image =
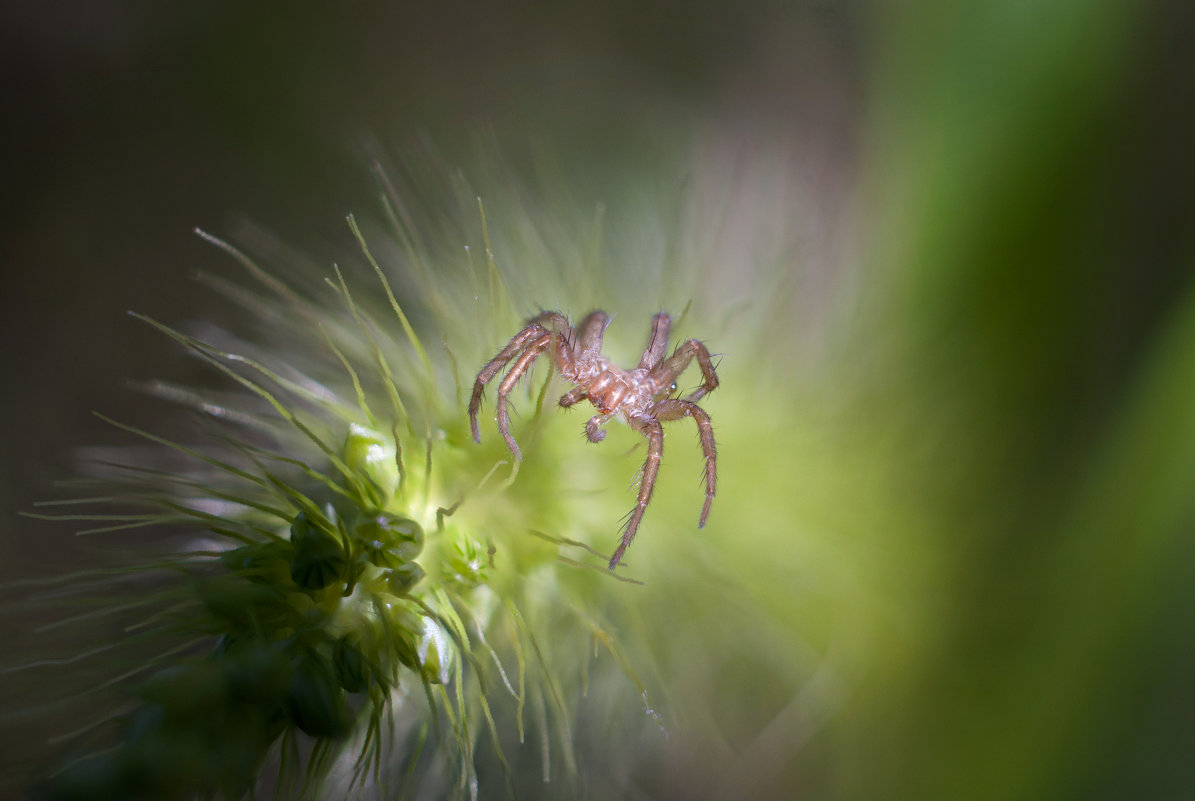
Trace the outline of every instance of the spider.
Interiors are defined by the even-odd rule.
[[[508,398],[515,385],[539,356],[548,350],[555,368],[575,386],[558,400],[565,409],[587,398],[598,411],[584,426],[587,440],[599,444],[607,434],[601,427],[617,414],[649,440],[648,454],[643,468],[636,506],[629,514],[620,542],[608,565],[614,571],[636,533],[653,492],[659,470],[664,434],[661,423],[692,416],[697,426],[704,455],[706,497],[699,521],[699,529],[705,525],[715,493],[716,475],[716,449],[710,417],[695,402],[720,385],[709,352],[701,342],[691,338],[679,345],[670,357],[665,358],[672,320],[666,312],[654,315],[650,339],[637,368],[626,370],[616,367],[600,353],[605,329],[611,320],[603,310],[590,311],[576,330],[560,312],[545,312],[534,318],[480,371],[476,379],[468,409],[473,439],[481,442],[477,417],[485,387],[511,360],[515,361],[497,387],[497,426],[516,461],[522,454],[510,431]],[[701,370],[703,383],[684,399],[670,397],[679,376],[695,357]]]

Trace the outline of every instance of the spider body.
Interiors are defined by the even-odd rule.
[[[601,354],[602,339],[610,318],[603,311],[592,311],[576,329],[558,312],[546,312],[534,318],[477,374],[468,410],[474,441],[481,442],[477,418],[484,389],[508,364],[512,364],[497,388],[497,426],[515,459],[521,459],[521,453],[509,429],[508,399],[512,389],[539,356],[548,351],[554,367],[575,386],[559,399],[559,405],[566,408],[586,399],[599,411],[586,423],[585,430],[589,442],[600,443],[607,433],[601,426],[617,415],[647,438],[649,445],[635,508],[630,513],[619,544],[608,566],[614,569],[634,537],[653,493],[662,453],[663,437],[662,422],[690,417],[696,422],[705,459],[706,498],[698,524],[703,528],[710,510],[716,487],[716,450],[710,417],[695,402],[720,384],[706,346],[694,339],[687,340],[665,359],[672,319],[664,312],[653,316],[651,336],[638,367],[628,370],[619,368]],[[684,399],[671,397],[677,379],[695,357],[702,373],[702,384]]]

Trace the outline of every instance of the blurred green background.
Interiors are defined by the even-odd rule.
[[[681,251],[714,262],[693,297],[725,300],[725,315],[690,326],[724,352],[724,385],[709,407],[719,426],[724,487],[696,562],[667,565],[679,537],[637,542],[637,560],[662,565],[641,599],[651,659],[682,726],[633,773],[643,797],[990,798],[1184,798],[1192,793],[1195,646],[1195,247],[1189,189],[1195,179],[1195,73],[1186,50],[1194,15],[1181,4],[1060,2],[795,3],[515,4],[117,3],[4,5],[0,23],[6,109],[0,291],[3,355],[0,574],[5,580],[63,570],[69,530],[14,519],[71,467],[72,447],[121,439],[89,415],[93,408],[151,420],[161,408],[122,386],[127,377],[204,382],[198,367],[122,314],[130,307],[171,322],[236,316],[189,278],[223,257],[191,235],[193,225],[227,233],[243,213],[322,264],[354,246],[342,215],[377,208],[370,162],[432,152],[447,166],[496,162],[525,187],[568,188],[567,209],[604,204],[616,221],[656,193],[711,201],[699,212],[710,241],[688,231]],[[670,487],[662,480],[656,516],[697,515],[690,471]],[[439,190],[413,169],[406,184],[430,203]],[[628,313],[618,327],[634,343],[637,317]],[[550,221],[555,197],[533,198]]]

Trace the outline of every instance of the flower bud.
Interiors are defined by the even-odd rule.
[[[342,544],[315,524],[305,514],[299,513],[291,527],[291,542],[293,549],[290,565],[290,573],[294,582],[305,589],[314,590],[321,589],[344,577],[347,561]]]
[[[380,491],[384,501],[392,499],[398,490],[400,477],[396,455],[396,447],[391,437],[352,422],[349,429],[343,449],[342,459],[349,468],[364,475]]]

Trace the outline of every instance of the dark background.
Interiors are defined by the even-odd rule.
[[[409,4],[366,1],[343,7],[319,3],[6,3],[0,21],[4,116],[4,212],[0,240],[4,455],[0,468],[0,524],[11,531],[15,514],[71,470],[72,448],[120,439],[90,415],[94,409],[144,420],[138,405],[152,403],[123,386],[126,378],[198,379],[200,371],[122,312],[135,309],[168,321],[223,318],[222,304],[192,281],[195,270],[221,264],[224,257],[190,233],[195,225],[226,236],[241,218],[251,219],[326,264],[350,242],[343,215],[377,209],[371,159],[431,144],[449,166],[468,160],[478,138],[499,140],[513,161],[530,146],[547,144],[566,162],[630,169],[667,146],[670,133],[719,106],[728,114],[805,114],[839,141],[850,140],[850,90],[855,79],[857,19],[849,5],[817,4],[791,11],[764,4],[731,14],[714,4],[508,4],[500,8],[464,3]],[[6,576],[43,569],[47,536],[0,539]],[[798,94],[821,97],[818,110],[790,104]],[[832,104],[834,117],[823,123],[819,113]]]
[[[92,409],[144,423],[162,406],[125,386],[125,380],[158,377],[200,384],[209,377],[169,342],[123,314],[131,308],[173,323],[235,315],[191,279],[196,269],[219,268],[225,257],[193,236],[193,226],[224,234],[249,217],[324,263],[353,245],[342,217],[377,206],[371,159],[434,146],[448,164],[473,159],[478,139],[499,141],[513,168],[541,142],[579,173],[633,172],[677,146],[676,134],[712,123],[769,132],[780,118],[795,147],[816,149],[838,188],[899,206],[905,199],[872,195],[890,161],[911,148],[891,123],[950,103],[935,94],[940,49],[919,50],[919,41],[951,43],[949,3],[903,14],[891,5],[821,2],[727,7],[718,3],[400,4],[370,1],[345,5],[212,2],[5,3],[0,9],[4,202],[0,241],[0,580],[52,574],[73,563],[71,527],[16,518],[71,472],[75,447],[125,441],[91,415]],[[1190,284],[1195,80],[1189,53],[1192,14],[1183,3],[1153,3],[1126,17],[1128,50],[1113,82],[1076,85],[1072,96],[1099,113],[1068,118],[1065,105],[1047,103],[1016,136],[1058,144],[1041,161],[1040,194],[1010,180],[1007,197],[983,198],[1006,213],[969,246],[980,266],[908,313],[974,332],[984,358],[969,362],[973,407],[989,417],[974,432],[980,445],[1007,443],[1009,461],[971,451],[978,477],[970,490],[996,508],[1006,487],[1025,490],[1038,520],[1048,519],[1059,483],[1037,482],[1039,476],[1065,476],[1145,369],[1149,346]],[[1181,541],[1149,618],[1129,621],[1136,650],[1107,653],[1113,698],[1073,772],[1033,785],[1038,798],[1063,785],[1077,797],[1177,797],[1189,784],[1192,641],[1189,547]],[[996,678],[1023,653],[1027,672],[1052,647],[1020,624],[1036,610],[1010,591],[1022,579],[1049,599],[1055,586],[1029,537],[991,537],[959,560],[959,626],[908,698],[936,698],[940,711],[893,708],[879,743],[901,743],[909,721],[932,720],[907,753],[928,761],[956,739],[952,723],[982,725],[990,719],[972,703],[982,698],[998,722],[1000,699],[958,677],[955,665],[987,665]],[[1026,125],[1021,103],[1034,103],[1032,82],[1009,96],[990,95],[981,80],[943,120],[1000,139],[1006,115]],[[1026,264],[1056,256],[1066,267],[1022,320],[1000,317],[1036,278]],[[928,157],[908,169],[934,172],[935,131],[923,121],[911,125]],[[1063,243],[1056,254],[1017,250],[1003,234],[1027,230],[1028,245]],[[959,761],[958,782],[979,781],[997,798],[1000,777],[967,775],[968,763]],[[1023,55],[1012,46],[988,67],[999,77]],[[885,765],[880,774],[917,779],[914,767]],[[962,34],[958,64],[980,39]],[[1093,763],[1107,765],[1107,775],[1084,773]],[[992,731],[993,742],[1020,733]]]

